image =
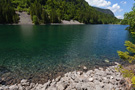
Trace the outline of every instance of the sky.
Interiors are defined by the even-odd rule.
[[[133,11],[132,10],[133,5],[135,2],[134,0],[84,0],[86,1],[90,4],[89,5],[102,8],[105,9],[110,9],[112,12],[113,10],[113,12],[117,18],[122,19],[124,18],[124,14],[127,12]]]

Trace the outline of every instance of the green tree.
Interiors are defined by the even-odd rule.
[[[122,21],[125,21],[126,24],[126,21],[129,26],[129,27],[125,28],[134,35],[132,36],[135,36],[135,9],[133,7],[133,11],[130,12],[125,14],[124,16],[124,20]]]
[[[39,25],[39,21],[37,16],[35,15],[33,15],[33,23],[37,25],[38,23]]]
[[[56,23],[60,22],[60,21],[55,10],[54,9],[50,11],[50,22],[52,23]]]
[[[0,0],[0,23],[4,24],[9,23],[17,23],[19,18],[20,17],[16,14],[14,9],[10,1],[11,0]]]
[[[125,46],[126,46],[128,51],[124,52],[120,51],[118,51],[118,54],[120,57],[121,58],[128,61],[130,63],[132,63],[135,59],[135,44],[133,44],[133,43],[129,41],[125,41]],[[132,55],[129,54],[133,53],[132,54]]]
[[[42,14],[41,16],[44,24],[49,23],[49,17],[46,11],[44,10],[43,9]]]
[[[126,47],[127,51],[126,52],[118,51],[118,54],[120,58],[129,62],[129,63],[133,63],[134,60],[135,62],[135,44],[129,41],[125,41],[125,45],[127,48]],[[135,10],[133,7],[133,11],[130,12],[125,14],[124,17],[125,24],[127,20],[127,22],[129,25],[130,26],[126,29],[130,31],[128,32],[131,32],[134,37],[135,33]],[[132,70],[128,70],[124,68],[120,68],[120,71],[124,74],[122,75],[131,79],[131,82],[135,88],[135,75]]]

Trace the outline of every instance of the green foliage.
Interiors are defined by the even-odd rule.
[[[28,12],[31,16],[32,19],[35,14],[38,18],[40,23],[58,23],[62,20],[76,20],[83,23],[89,24],[115,24],[120,22],[120,20],[115,17],[108,14],[105,14],[96,10],[96,9],[90,6],[89,5],[85,0],[53,0],[8,0],[6,1],[11,1],[11,3],[14,9],[21,12],[24,11]]]
[[[19,19],[18,15],[16,14],[14,8],[13,8],[11,3],[10,0],[0,0],[0,23],[4,24],[9,23],[17,23]]]
[[[41,23],[58,23],[62,20],[76,20],[81,22],[84,23],[89,24],[87,23],[96,24],[115,24],[121,21],[117,19],[117,18],[108,14],[105,14],[98,11],[94,8],[88,5],[88,3],[84,0],[52,0],[11,0],[11,4],[12,3],[14,8],[18,11],[25,11],[29,13],[33,19],[33,15],[36,15]]]
[[[124,77],[133,78],[134,74],[131,70],[128,70],[124,69],[120,72],[122,73]]]
[[[127,48],[126,47],[127,51],[126,52],[118,51],[118,54],[120,57],[121,58],[128,61],[129,63],[133,63],[134,60],[135,62],[135,44],[133,44],[133,43],[129,41],[125,41],[125,45]],[[130,32],[131,32],[132,35],[135,36],[135,9],[133,6],[133,11],[130,12],[125,14],[124,17],[124,21],[123,19],[121,23],[126,24],[128,23],[129,25],[130,26],[126,29]],[[130,78],[132,83],[133,87],[135,87],[135,76],[132,70],[127,70],[123,68],[120,68],[120,72],[122,72],[124,77],[126,77]]]
[[[122,25],[124,22],[124,24],[128,24],[130,26],[126,29],[133,34],[134,37],[135,35],[135,9],[133,7],[133,11],[129,12],[130,13],[125,13],[124,18],[122,21]]]
[[[54,9],[50,11],[50,22],[53,23],[59,23],[60,21],[58,18],[56,11]]]
[[[46,11],[46,9],[45,11],[39,1],[36,0],[35,2],[31,4],[30,9],[30,11],[31,17],[36,16],[38,17],[36,18],[38,18],[40,23],[49,23],[50,22],[48,14]]]
[[[39,21],[37,16],[35,15],[33,15],[33,23],[37,25],[38,23],[39,25]]]
[[[135,85],[135,76],[131,79],[133,85],[134,83]]]
[[[45,24],[50,22],[48,14],[44,9],[42,12],[41,18],[42,16],[43,23]]]
[[[119,66],[119,67],[115,69],[118,71],[122,73],[123,75],[123,77],[128,78],[133,78],[134,76],[134,74],[132,70],[128,70],[122,67],[124,66],[120,65]]]
[[[135,60],[135,55],[132,55],[131,57],[130,53],[135,53],[135,44],[134,44],[129,41],[125,41],[125,45],[127,48],[128,52],[126,51],[127,52],[118,51],[118,53],[119,57],[125,60],[128,60],[130,64],[131,63],[133,63],[131,62]]]
[[[16,10],[20,12],[24,11],[23,10],[19,5]]]

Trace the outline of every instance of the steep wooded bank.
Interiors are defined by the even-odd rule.
[[[84,0],[5,0],[1,0],[2,3],[0,8],[5,8],[4,7],[3,3],[9,3],[9,5],[12,9],[14,13],[15,12],[15,10],[22,12],[20,11],[27,11],[27,13],[31,15],[31,20],[32,18],[33,23],[38,24],[45,23],[60,23],[62,19],[63,20],[76,20],[82,23],[84,23],[89,24],[87,23],[96,24],[115,24],[120,21],[115,17],[114,16],[109,14],[110,13],[104,13],[98,10],[93,7],[89,6],[87,2]],[[12,22],[6,22],[8,23],[12,23],[17,22],[12,20]],[[14,14],[13,16],[12,14],[12,19],[14,18]],[[10,12],[6,12],[7,14]],[[1,22],[2,23],[3,23],[2,19]],[[18,19],[15,18],[17,21]],[[6,15],[5,18],[7,18]],[[2,10],[5,11],[4,9]],[[10,11],[9,9],[8,11]]]

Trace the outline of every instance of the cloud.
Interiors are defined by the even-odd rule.
[[[90,4],[88,5],[99,7],[106,7],[111,5],[111,2],[110,1],[102,0],[85,0]]]
[[[115,16],[119,19],[121,19],[125,18],[121,15]]]
[[[106,7],[111,10],[115,13],[115,12],[119,12],[123,11],[123,8],[122,10],[118,4],[117,2],[115,5],[114,3],[112,7],[108,6],[110,7]]]
[[[88,2],[89,5],[97,7],[105,8],[109,9],[114,13],[123,11],[123,9],[121,9],[120,5],[117,3],[113,4],[108,0],[86,0],[84,1]],[[126,4],[128,2],[124,1],[119,2],[122,4]]]
[[[127,2],[126,1],[122,1],[119,3],[123,4],[127,4]]]

